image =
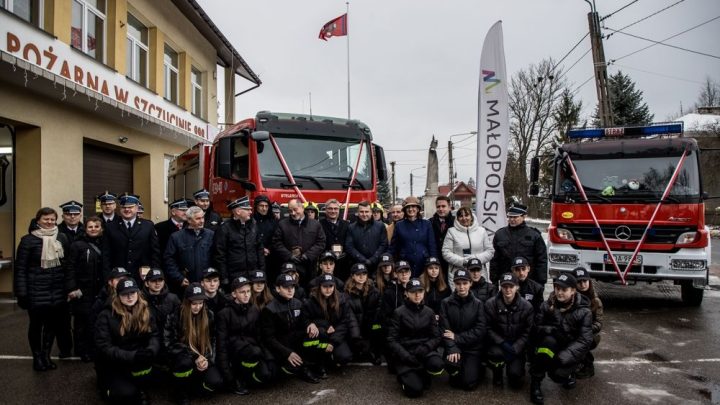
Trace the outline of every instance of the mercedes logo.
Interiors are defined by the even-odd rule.
[[[631,236],[631,229],[627,226],[620,226],[616,228],[615,233],[616,238],[623,240],[629,240]]]

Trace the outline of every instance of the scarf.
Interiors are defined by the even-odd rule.
[[[46,269],[60,266],[61,264],[60,259],[64,257],[63,245],[57,240],[58,230],[57,226],[49,229],[40,228],[32,231],[31,234],[43,240],[41,259],[41,268]]]

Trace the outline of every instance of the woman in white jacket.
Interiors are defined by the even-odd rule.
[[[490,261],[494,254],[494,249],[487,232],[477,221],[476,217],[468,207],[462,207],[458,210],[455,222],[453,227],[449,229],[443,243],[442,250],[443,257],[449,264],[449,286],[454,287],[453,279],[455,271],[464,267],[464,266],[470,258],[478,258],[484,265]]]

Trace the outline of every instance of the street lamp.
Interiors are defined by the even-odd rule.
[[[417,170],[424,169],[427,167],[425,166],[420,166],[422,167],[417,167],[413,169],[410,170],[410,195],[412,196],[414,195],[413,190],[413,171]]]

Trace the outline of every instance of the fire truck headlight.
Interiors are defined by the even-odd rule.
[[[687,232],[682,234],[677,238],[676,244],[680,245],[685,244],[689,244],[695,242],[698,236],[698,232]]]
[[[670,262],[671,268],[675,270],[705,270],[707,266],[706,260],[677,259],[672,259]]]
[[[576,264],[579,260],[577,255],[573,254],[564,254],[550,253],[549,256],[549,261],[553,263],[564,264]]]
[[[556,231],[558,238],[565,241],[574,241],[574,237],[571,231],[567,229],[561,228],[557,228]]]

